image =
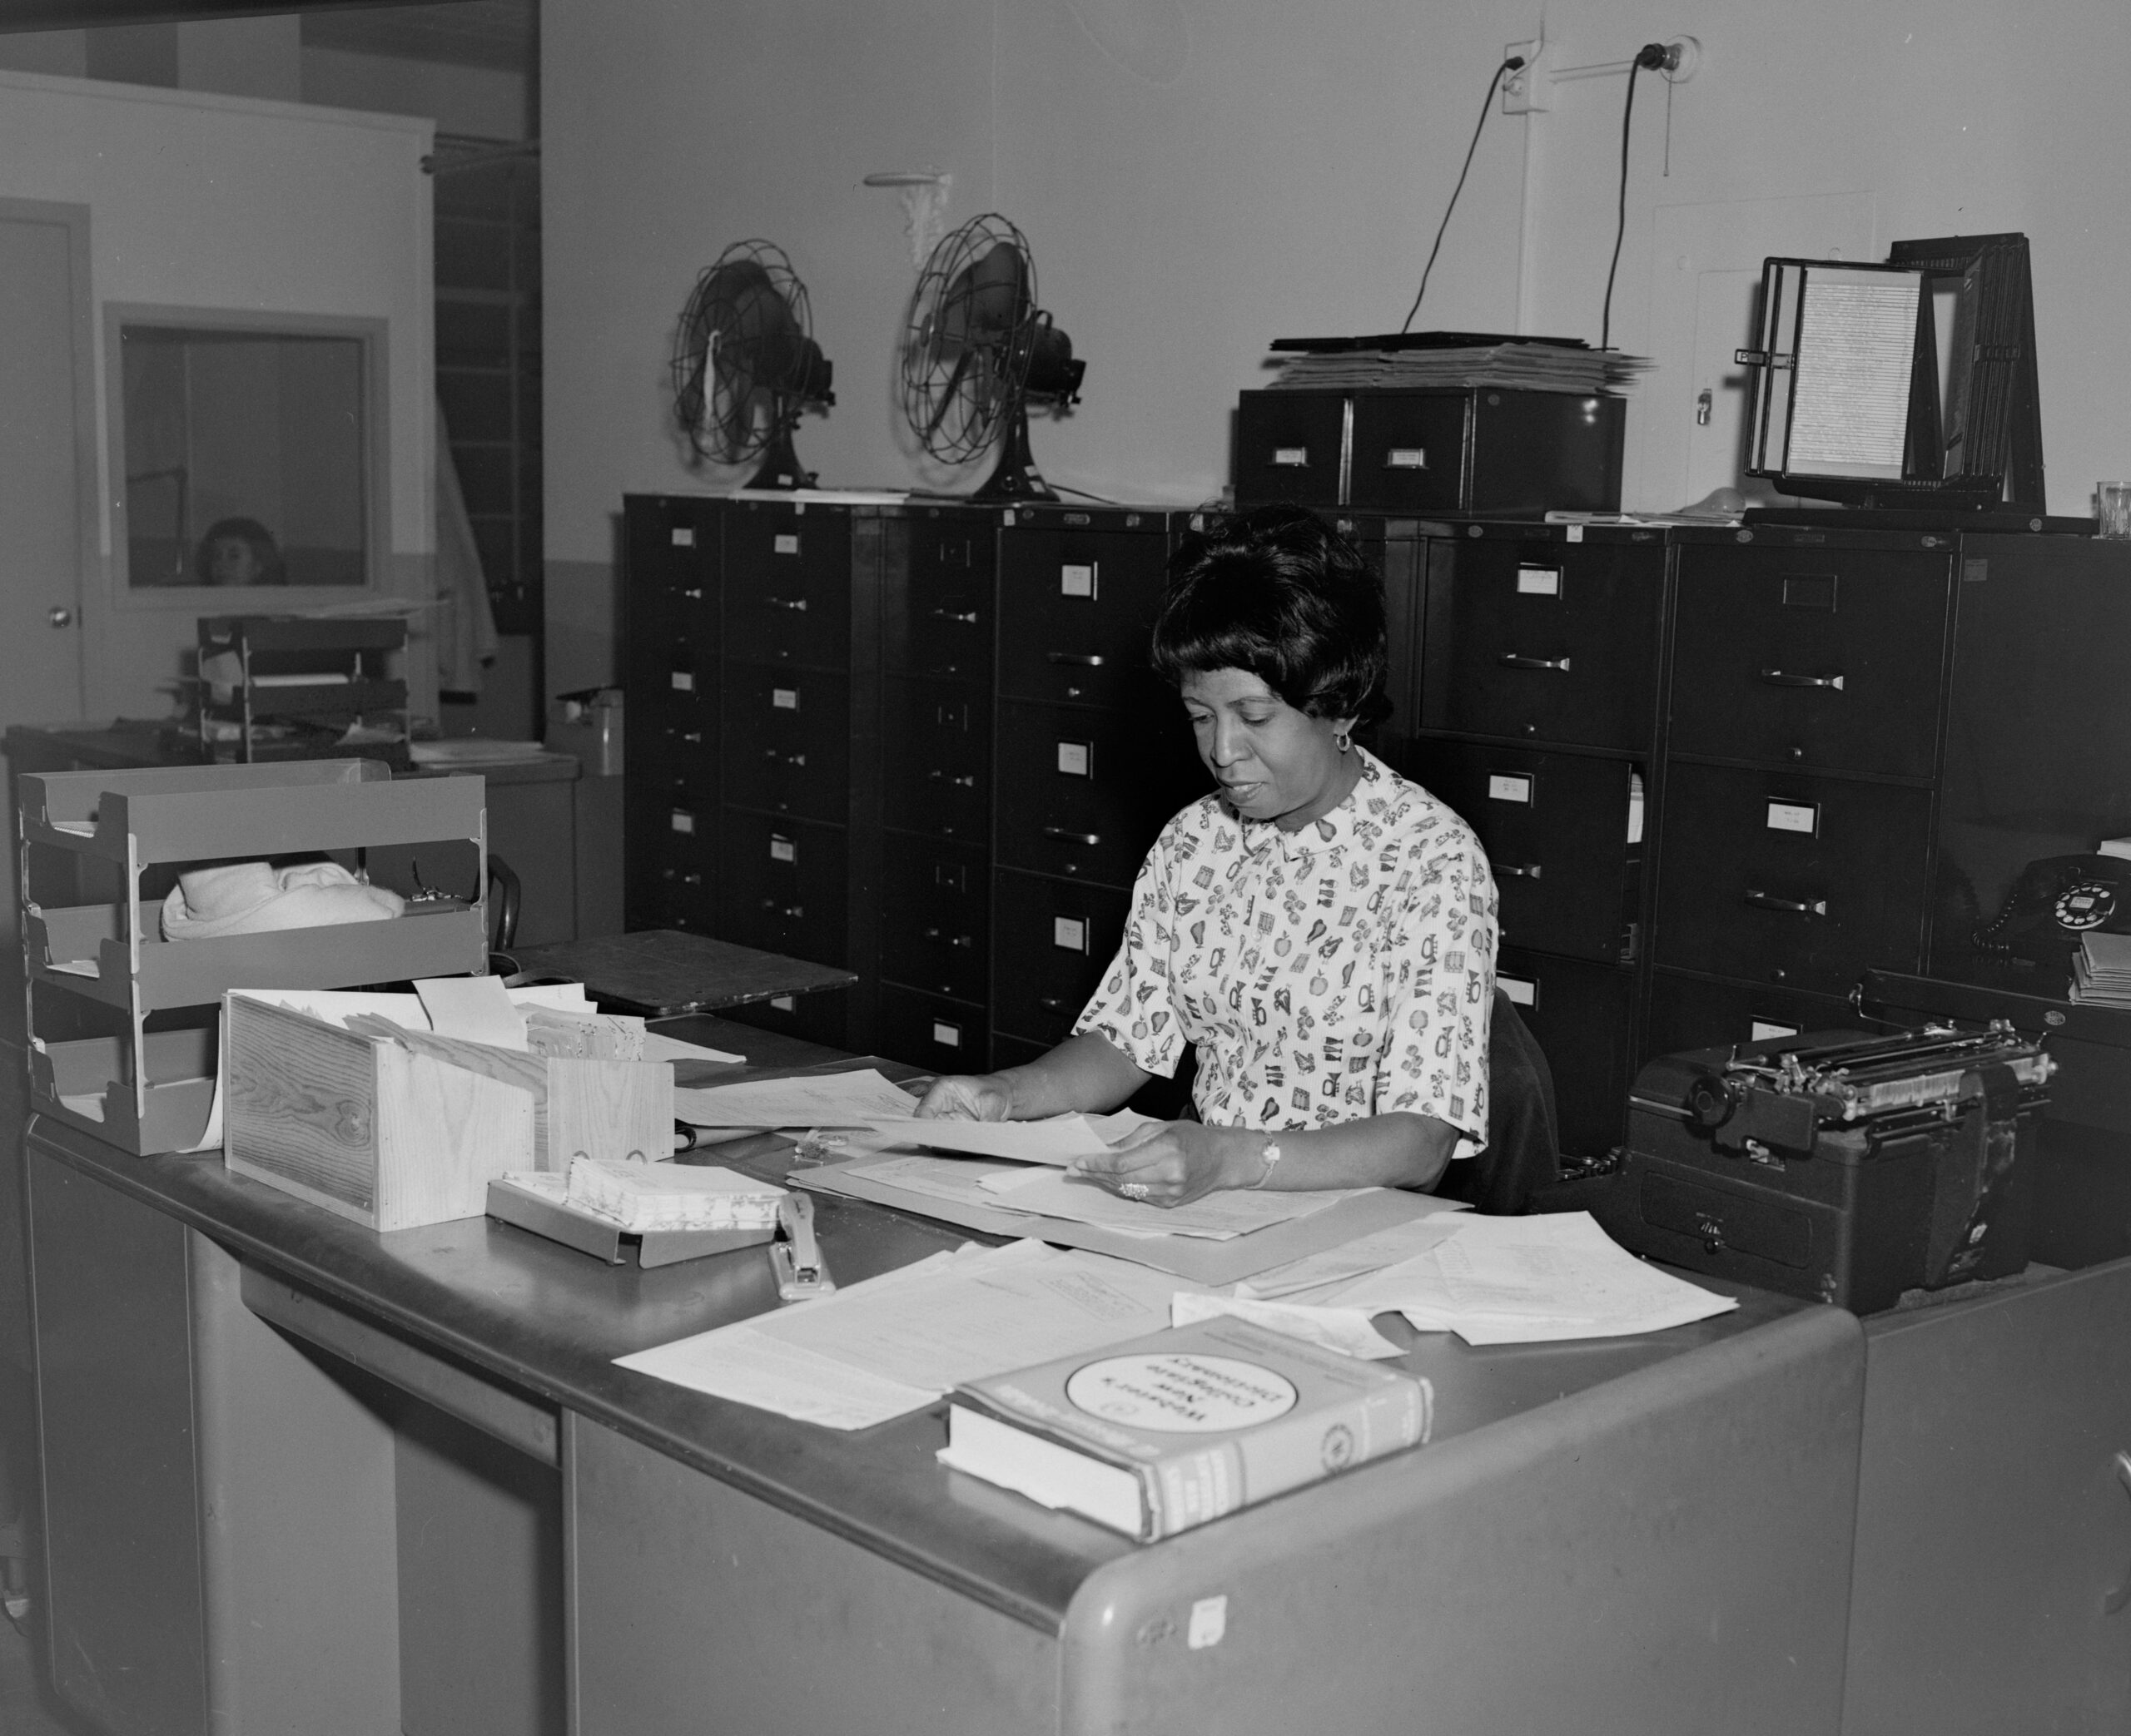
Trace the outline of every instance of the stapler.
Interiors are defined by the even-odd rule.
[[[778,1238],[771,1243],[771,1259],[781,1298],[789,1301],[828,1294],[836,1287],[820,1252],[816,1238],[812,1196],[793,1190],[787,1194],[778,1210]]]

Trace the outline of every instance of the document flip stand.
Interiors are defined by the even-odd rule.
[[[281,764],[20,775],[18,824],[32,1109],[137,1154],[194,1148],[205,1135],[214,1094],[219,1002],[227,989],[340,988],[486,970],[484,782],[479,776],[394,781],[382,763],[345,759]],[[472,852],[474,898],[416,902],[398,920],[170,942],[160,938],[161,900],[142,887],[186,863],[441,845]]]
[[[2044,491],[2029,254],[2024,236],[2004,234],[1895,242],[1885,265],[1772,257],[1765,261],[1756,347],[1738,349],[1734,360],[1751,370],[1746,474],[1771,479],[1784,494],[1870,508],[1979,511],[1999,507],[2041,515]]]

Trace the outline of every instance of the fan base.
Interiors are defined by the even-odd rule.
[[[1046,482],[1034,462],[1029,436],[1029,420],[1026,404],[1018,402],[997,462],[988,480],[968,498],[981,503],[1056,502],[1060,496]]]
[[[804,469],[797,455],[789,426],[781,424],[765,452],[762,464],[746,486],[748,489],[792,492],[814,488],[818,474]]]

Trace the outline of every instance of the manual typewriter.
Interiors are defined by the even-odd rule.
[[[1644,1066],[1631,1094],[1628,1138],[1616,1172],[1586,1197],[1607,1231],[1628,1248],[1682,1267],[1867,1312],[1890,1307],[1905,1292],[2016,1273],[2028,1262],[2035,1133],[2054,1061],[2002,1021],[1984,1032],[1934,1026],[1891,1035],[1816,1034],[1742,1049],[1690,1051],[1660,1058]]]

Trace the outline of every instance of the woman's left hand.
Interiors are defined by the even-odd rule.
[[[1264,1138],[1242,1129],[1210,1128],[1198,1122],[1160,1123],[1141,1128],[1109,1153],[1077,1159],[1068,1173],[1086,1177],[1125,1198],[1166,1208],[1189,1203],[1220,1188],[1251,1187],[1259,1178],[1263,1166],[1256,1153]]]

